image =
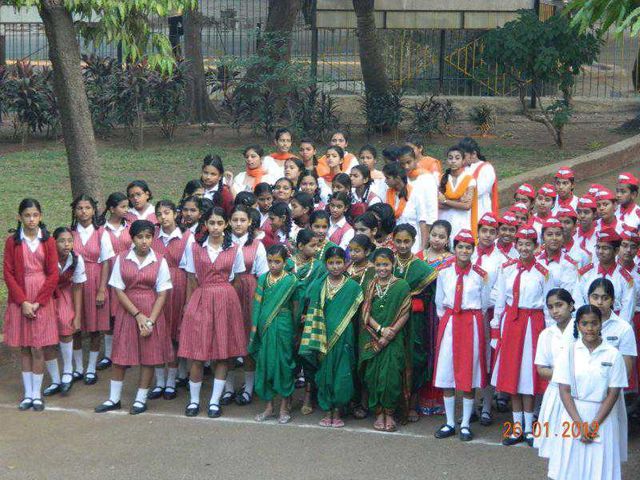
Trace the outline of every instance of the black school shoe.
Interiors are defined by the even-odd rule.
[[[522,442],[526,440],[525,439],[524,435],[522,435],[515,437],[511,436],[507,437],[502,440],[502,445],[507,446],[512,446]]]
[[[445,423],[434,433],[435,438],[439,439],[443,439],[451,437],[455,435],[456,431],[455,427],[449,425]]]
[[[96,407],[95,406],[94,412],[97,413],[104,413],[109,411],[120,410],[121,408],[121,402],[119,401],[115,403],[110,400],[107,400],[101,404]]]
[[[164,388],[163,397],[166,400],[171,400],[176,398],[177,397],[177,393],[175,388],[169,387]]]
[[[148,410],[147,409],[147,404],[139,401],[135,401],[132,405],[129,413],[132,415],[137,415],[143,413]]]
[[[61,392],[61,384],[55,383],[51,383],[48,387],[44,389],[43,394],[46,397],[54,395],[60,392]]]
[[[98,379],[97,375],[94,373],[86,373],[84,377],[84,384],[87,385],[93,385],[97,383]]]
[[[42,399],[38,398],[39,399],[33,399],[32,406],[33,410],[39,412],[43,411],[45,409],[45,405]]]
[[[84,374],[80,372],[76,371],[72,372],[73,382],[75,382],[83,380],[84,376]]]
[[[473,440],[473,434],[469,427],[461,427],[459,431],[459,437],[461,441],[465,442]]]
[[[532,432],[525,432],[524,435],[524,440],[528,445],[529,447],[533,447],[535,438]]]
[[[160,398],[163,394],[164,393],[164,389],[163,387],[155,386],[149,393],[148,391],[147,398],[150,400],[152,400]]]
[[[18,408],[21,411],[25,411],[31,409],[33,405],[33,399],[28,397],[26,397],[19,403]]]
[[[192,402],[187,405],[185,409],[185,415],[188,417],[197,417],[200,411],[200,407],[199,403],[194,403]]]
[[[207,414],[209,418],[217,418],[221,416],[222,412],[222,411],[219,405],[215,404],[210,404],[208,410]]]
[[[100,371],[104,370],[112,366],[112,362],[110,358],[104,357],[98,363],[96,367],[97,370]]]

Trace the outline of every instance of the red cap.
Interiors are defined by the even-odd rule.
[[[538,195],[542,195],[542,196],[555,198],[557,195],[555,188],[553,185],[547,183],[540,187],[540,188],[537,193]]]
[[[494,215],[490,212],[486,212],[481,218],[477,224],[481,225],[498,228],[498,221]]]
[[[561,167],[555,175],[555,178],[560,179],[575,179],[575,175],[574,171],[570,168],[565,166],[566,167]]]
[[[573,208],[569,207],[559,207],[556,212],[556,218],[568,217],[570,218],[577,219],[577,214],[575,210]],[[580,204],[577,205],[580,206]]]
[[[581,197],[578,199],[578,203],[576,208],[583,208],[596,209],[597,207],[594,197],[593,198],[591,195],[588,195]]]
[[[620,236],[613,228],[606,228],[597,233],[597,242],[605,242],[609,243],[614,242],[622,240]]]
[[[461,229],[454,238],[455,241],[473,244],[475,244],[475,240],[473,235],[471,231],[467,229]]]
[[[535,191],[532,185],[526,183],[519,186],[515,194],[519,194],[527,197],[533,199],[535,199]]]
[[[607,188],[602,187],[604,188],[602,188],[596,192],[595,197],[596,203],[597,201],[606,200],[614,201],[616,200],[616,196],[614,192]]]
[[[618,177],[618,184],[625,185],[632,185],[637,187],[639,184],[638,178],[636,178],[632,173],[626,172],[622,172]]]
[[[498,218],[499,225],[500,224],[512,226],[518,226],[518,223],[515,217],[511,212],[505,212],[505,214]]]
[[[562,224],[558,218],[554,217],[548,217],[543,223],[542,227],[543,229],[550,228],[559,227],[557,228],[562,228]]]
[[[588,194],[593,197],[595,198],[596,193],[600,190],[606,187],[600,184],[591,184],[588,190]]]
[[[623,240],[631,241],[635,243],[640,243],[640,235],[638,234],[638,230],[628,225],[623,225],[623,229],[619,236]]]
[[[522,225],[518,230],[515,237],[518,239],[527,239],[536,240],[537,242],[538,236],[538,235],[535,229],[528,225]]]
[[[512,212],[516,212],[526,214],[530,214],[530,212],[526,205],[520,202],[517,202],[508,209]]]

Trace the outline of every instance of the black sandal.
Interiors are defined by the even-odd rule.
[[[72,380],[74,383],[83,379],[84,378],[84,374],[80,372],[74,370],[72,374],[73,380]]]
[[[160,398],[163,394],[165,389],[163,387],[155,386],[149,393],[148,391],[147,398],[150,400],[152,400]]]
[[[199,403],[192,402],[190,403],[189,403],[185,409],[185,415],[188,417],[197,417],[200,411],[200,407]]]
[[[114,403],[114,402],[110,400],[106,400],[106,401],[99,405],[100,406],[95,407],[94,412],[97,413],[104,413],[109,411],[120,410],[121,408],[121,402],[119,401]]]
[[[26,397],[19,403],[18,408],[21,411],[25,411],[33,407],[33,399],[29,397]]]
[[[84,377],[84,384],[87,385],[93,385],[97,383],[98,379],[97,375],[94,373],[86,373]]]
[[[106,357],[103,357],[98,363],[96,367],[97,370],[100,371],[104,370],[112,366],[112,362],[110,358]]]
[[[240,406],[245,406],[251,403],[252,401],[252,394],[247,393],[243,388],[242,390],[235,394],[235,403]]]
[[[166,400],[171,400],[176,398],[177,397],[177,393],[175,388],[171,387],[165,387],[163,394],[163,398]]]
[[[207,414],[209,418],[217,418],[221,416],[222,412],[220,405],[216,404],[209,404],[209,406]]]
[[[61,384],[57,383],[53,383],[48,386],[48,387],[44,389],[43,394],[46,397],[54,395],[60,392],[61,390]]]
[[[32,407],[34,411],[42,412],[45,408],[45,405],[43,400],[39,398],[35,399],[33,399],[32,403]]]
[[[455,435],[456,431],[455,427],[449,425],[445,423],[435,432],[434,436],[438,439],[442,439],[450,437]]]
[[[236,398],[236,393],[227,391],[228,392],[224,392],[220,400],[220,404],[224,406],[230,405]]]
[[[137,415],[143,413],[148,410],[147,409],[147,404],[140,401],[134,401],[130,410],[130,414],[133,415]]]

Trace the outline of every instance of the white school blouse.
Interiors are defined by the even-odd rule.
[[[166,259],[162,258],[155,284],[155,288],[156,292],[160,292],[171,289],[172,285],[169,268]],[[120,256],[118,256],[115,261],[109,282],[109,286],[122,290],[127,289],[121,276],[120,261]],[[141,263],[132,248],[126,256],[125,258],[134,262],[139,270],[152,263],[158,261],[157,257],[152,248]]]
[[[463,276],[463,285],[461,310],[478,310],[487,311],[490,289],[488,285],[488,275],[482,268],[472,265],[469,273]],[[456,273],[455,262],[452,262],[441,270],[440,270],[437,278],[435,303],[438,316],[442,318],[446,309],[454,307],[456,285],[458,276]]]

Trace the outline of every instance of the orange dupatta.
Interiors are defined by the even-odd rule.
[[[319,177],[324,177],[330,173],[329,167],[327,163],[326,156],[319,157],[316,168],[316,172]],[[347,170],[352,160],[352,159],[356,157],[352,154],[347,152],[344,157],[342,163],[341,169],[343,173],[350,173]]]
[[[412,180],[413,180],[417,179],[420,175],[429,173],[429,172],[419,167],[418,167],[409,172],[407,172],[407,177]]]
[[[464,176],[459,182],[454,191],[452,187],[452,183],[447,178],[447,182],[444,196],[449,200],[458,200],[463,197],[469,187],[470,182],[473,180],[473,176],[461,174]],[[471,223],[470,228],[474,237],[477,238],[477,212],[478,208],[477,196],[474,191],[471,208]]]
[[[285,161],[290,158],[298,158],[297,156],[289,152],[283,153],[273,152],[275,153],[270,154],[271,158],[281,161]]]
[[[257,184],[261,183],[262,178],[266,173],[262,166],[252,169],[246,168],[245,172],[246,172],[247,176],[252,177],[254,180],[253,186],[255,187]]]
[[[394,189],[388,187],[386,194],[386,203],[390,205],[394,209],[394,213],[396,220],[401,217],[407,204],[407,200],[410,196],[412,191],[412,186],[407,185],[407,199],[401,198],[398,195],[398,204],[396,208],[396,195],[399,193]]]

